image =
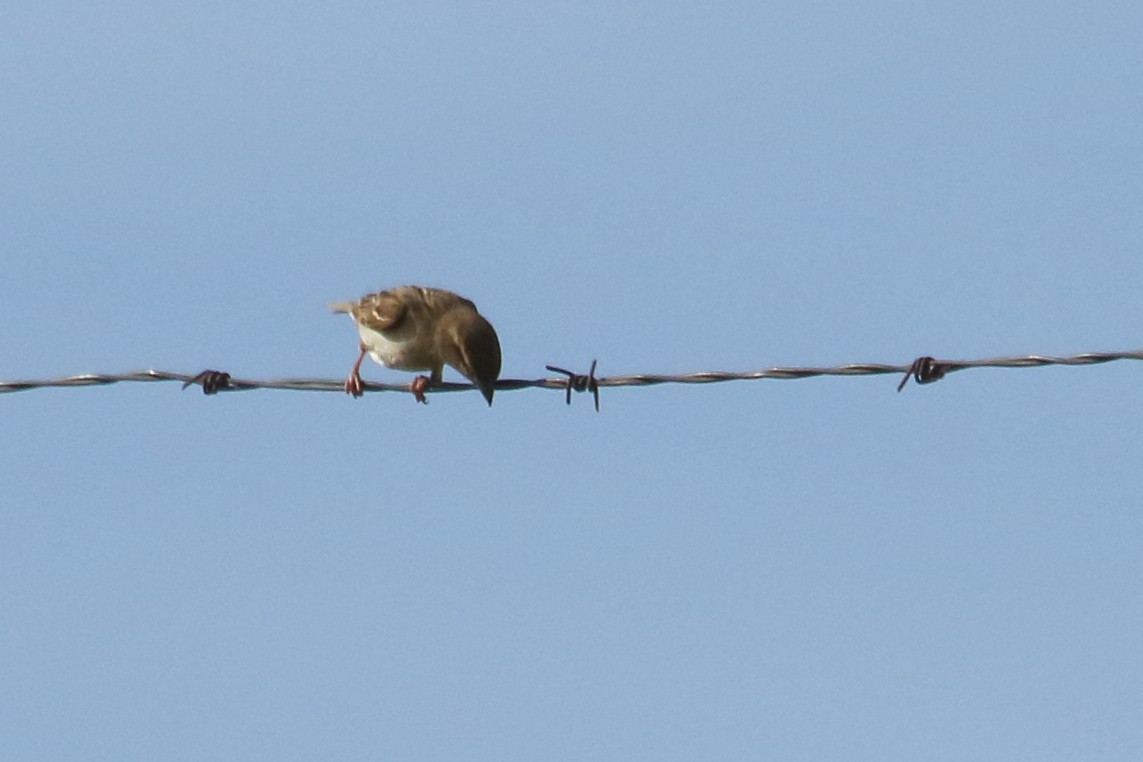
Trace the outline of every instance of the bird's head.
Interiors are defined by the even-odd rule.
[[[478,313],[470,311],[456,312],[456,320],[450,332],[453,346],[448,363],[478,387],[488,404],[492,404],[495,387],[501,368],[501,350],[497,335],[491,324]]]

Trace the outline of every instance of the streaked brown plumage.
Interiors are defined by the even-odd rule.
[[[409,285],[397,287],[367,295],[356,301],[337,302],[328,306],[335,312],[350,314],[358,328],[360,339],[360,353],[346,382],[346,392],[355,397],[362,396],[360,365],[366,352],[379,364],[399,370],[432,372],[430,378],[418,377],[412,389],[418,401],[425,402],[423,390],[432,384],[441,383],[444,364],[451,366],[477,386],[490,406],[501,365],[501,350],[496,332],[471,301],[448,290]]]

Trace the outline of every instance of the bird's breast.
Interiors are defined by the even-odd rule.
[[[388,336],[359,324],[359,335],[370,356],[376,363],[393,369],[413,371],[432,370],[438,363],[433,356],[431,343],[416,335],[396,338]]]

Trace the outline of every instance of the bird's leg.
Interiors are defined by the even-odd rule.
[[[419,375],[411,382],[411,390],[417,402],[425,404],[429,404],[425,394],[426,390],[430,388],[431,384],[430,379],[423,375]]]
[[[344,385],[345,392],[355,398],[361,397],[363,393],[362,380],[360,374],[360,367],[367,350],[365,345],[361,343],[359,355]]]
[[[417,402],[428,404],[425,392],[433,386],[441,383],[443,375],[443,367],[437,367],[432,369],[430,378],[422,375],[416,377],[411,384],[411,389]]]

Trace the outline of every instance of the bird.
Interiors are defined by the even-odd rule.
[[[492,325],[478,311],[473,302],[449,290],[413,285],[404,285],[368,294],[355,301],[341,301],[328,304],[332,312],[349,314],[357,326],[360,338],[359,354],[345,383],[345,392],[356,398],[363,395],[360,367],[366,352],[378,364],[394,369],[410,371],[430,371],[430,377],[418,376],[411,385],[417,402],[427,403],[424,393],[430,386],[441,383],[444,364],[449,365],[473,383],[491,406],[502,359],[498,336]]]

